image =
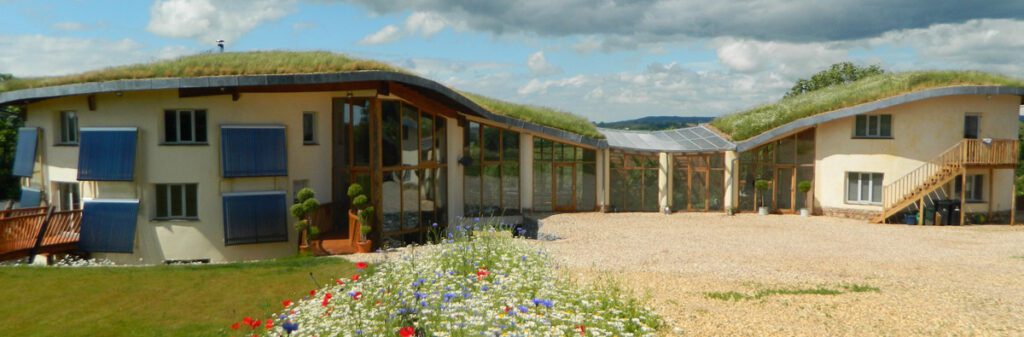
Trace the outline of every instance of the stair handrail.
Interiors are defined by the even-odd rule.
[[[964,161],[966,157],[965,146],[967,140],[963,140],[953,145],[935,157],[905,175],[890,183],[883,186],[883,196],[882,204],[884,209],[888,209],[905,198],[910,191],[917,187],[922,185],[926,180],[945,169],[953,169],[958,168]]]
[[[887,210],[911,195],[914,189],[919,187],[939,173],[949,173],[953,170],[960,169],[963,165],[976,164],[982,164],[1011,165],[1016,164],[1018,153],[1019,142],[1015,139],[964,139],[947,149],[937,156],[889,184],[883,185],[883,208]]]

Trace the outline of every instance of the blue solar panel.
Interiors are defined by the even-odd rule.
[[[41,204],[41,192],[39,189],[35,189],[26,187],[21,187],[21,193],[18,208],[30,208],[39,207]]]
[[[21,128],[18,130],[16,151],[11,174],[14,176],[31,177],[33,173],[36,155],[38,140],[38,128]]]
[[[137,139],[137,128],[81,128],[80,133],[78,168],[78,181],[133,181],[134,173]]]
[[[285,130],[283,126],[225,126],[221,127],[222,145],[221,153],[222,177],[229,177],[287,176],[287,164]]]
[[[267,191],[265,192],[248,192],[223,194],[224,229],[225,245],[255,243],[279,242],[288,240],[286,191]]]
[[[86,252],[101,252],[132,253],[133,249],[139,205],[138,200],[86,200],[83,205],[79,249]]]

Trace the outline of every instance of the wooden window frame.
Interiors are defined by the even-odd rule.
[[[60,111],[60,131],[56,145],[59,146],[78,146],[80,134],[79,129],[79,121],[77,112],[72,110],[65,111]]]
[[[855,116],[855,120],[852,139],[893,139],[893,119],[891,114],[878,114],[876,115],[859,115]],[[882,129],[883,119],[887,118],[889,122],[888,134],[882,134]],[[864,129],[862,130],[858,127],[859,121],[863,118],[864,120]],[[875,121],[875,127],[872,131],[871,122]]]
[[[206,109],[168,109],[164,111],[164,117],[163,121],[164,125],[164,133],[160,145],[209,145],[209,115]],[[186,141],[182,141],[181,114],[189,111],[191,123],[191,140]],[[174,113],[174,123],[175,141],[168,140],[167,127],[167,113]],[[205,133],[204,135],[205,141],[197,141],[198,137],[197,116],[198,111],[204,114],[203,121]]]
[[[199,195],[197,183],[162,183],[154,185],[155,195],[155,205],[154,210],[156,214],[153,220],[161,221],[174,220],[179,220],[198,221]],[[181,206],[182,214],[171,214],[172,210],[171,191],[175,187],[181,188]],[[195,198],[195,209],[190,212],[188,204],[189,196],[189,186],[193,187],[194,195],[190,197]],[[159,204],[161,201],[165,202],[164,209],[168,214],[160,214],[160,209]],[[161,187],[163,187],[166,195],[161,196],[159,192]],[[189,215],[189,213],[194,213],[194,215]]]

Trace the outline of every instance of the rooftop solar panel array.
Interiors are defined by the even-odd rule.
[[[629,150],[667,152],[710,152],[731,150],[735,148],[734,144],[702,125],[693,127],[662,131],[632,131],[609,129],[599,129],[599,131],[606,136],[609,147]]]

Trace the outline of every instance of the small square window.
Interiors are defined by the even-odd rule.
[[[966,176],[967,186],[966,191],[963,193],[967,202],[984,202],[983,192],[984,188],[984,175],[976,174]],[[962,181],[961,177],[955,178],[954,189],[954,194],[953,198],[958,198],[961,196],[962,186]]]
[[[76,111],[62,111],[60,121],[60,134],[59,145],[78,145],[79,131],[77,115]]]
[[[165,125],[164,144],[207,144],[207,123],[205,110],[166,110],[164,121]]]
[[[317,144],[316,123],[316,112],[303,112],[302,118],[303,128],[303,143],[308,145],[313,144]]]
[[[892,138],[892,115],[857,115],[855,121],[855,125],[854,136],[858,138]]]
[[[882,201],[883,177],[883,173],[847,172],[847,182],[846,199],[849,203],[872,204],[880,204]]]
[[[156,219],[197,219],[197,184],[156,184]]]

